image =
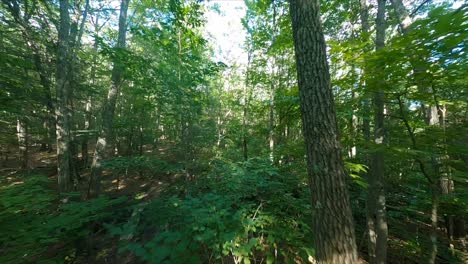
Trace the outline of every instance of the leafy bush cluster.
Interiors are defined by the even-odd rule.
[[[181,170],[180,166],[171,164],[163,160],[150,156],[131,156],[129,157],[117,157],[103,162],[103,167],[107,169],[112,170],[115,174],[119,175],[131,173],[137,173],[142,176],[146,176],[151,177],[177,172]]]
[[[309,195],[306,187],[297,178],[279,174],[278,170],[265,161],[254,159],[243,163],[231,163],[218,160],[212,163],[212,170],[192,183],[187,191],[176,196],[172,190],[151,203],[135,208],[133,218],[124,224],[109,227],[111,233],[127,239],[121,239],[120,251],[130,251],[143,261],[150,263],[218,263],[229,258],[236,263],[250,263],[255,260],[263,259],[268,263],[278,262],[283,263],[293,263],[299,259],[306,260],[313,254],[310,228],[311,212],[309,204]]]
[[[18,263],[43,261],[47,259],[43,254],[49,250],[57,260],[63,260],[69,254],[74,254],[76,247],[75,243],[91,233],[90,223],[102,221],[110,217],[113,212],[110,208],[123,202],[126,198],[112,199],[102,196],[93,200],[77,201],[80,194],[70,194],[59,196],[56,191],[48,189],[46,185],[50,183],[47,177],[35,175],[27,175],[18,181],[0,188],[0,229],[3,233],[0,237],[0,263]],[[59,249],[55,250],[49,247],[53,245]]]

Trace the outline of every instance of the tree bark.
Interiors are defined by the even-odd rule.
[[[121,84],[122,64],[116,59],[114,62],[112,71],[111,80],[112,83],[107,95],[102,112],[102,126],[101,135],[99,136],[97,141],[93,160],[90,187],[92,184],[93,195],[97,196],[100,192],[101,177],[102,169],[102,160],[105,158],[112,157],[115,149],[114,142],[114,117],[116,104],[120,89]],[[116,48],[120,49],[124,49],[125,45],[127,26],[127,13],[130,0],[121,0],[120,9],[119,21],[118,38]]]
[[[372,85],[375,90],[373,102],[374,108],[374,143],[377,145],[376,149],[372,154],[370,168],[371,173],[369,176],[369,190],[367,202],[368,202],[368,217],[373,218],[369,222],[374,222],[374,226],[370,226],[369,231],[369,244],[375,243],[375,245],[369,245],[369,249],[375,249],[375,252],[369,252],[369,262],[381,264],[386,263],[388,231],[388,227],[386,217],[386,202],[384,178],[384,154],[381,146],[385,143],[384,107],[385,95],[383,90],[377,88],[385,85],[383,78],[378,76],[378,72],[383,71],[383,65],[380,65],[376,68],[377,72],[373,75]],[[385,0],[378,0],[378,5],[376,23],[376,37],[375,46],[376,52],[384,48],[385,44],[385,32],[386,28],[385,17]]]
[[[306,147],[308,173],[312,195],[312,205],[314,209],[313,230],[315,237],[316,258],[319,263],[357,263],[358,259],[353,220],[346,182],[346,176],[341,155],[335,109],[330,80],[329,68],[326,55],[326,46],[320,20],[319,0],[291,0],[290,4],[297,69],[298,85],[300,90],[300,100],[304,135]]]
[[[72,185],[70,165],[71,154],[70,151],[70,112],[68,108],[68,104],[70,95],[70,81],[68,77],[69,41],[69,28],[70,30],[69,5],[68,0],[60,0],[60,22],[58,36],[58,40],[56,88],[57,99],[56,116],[57,120],[56,124],[57,144],[57,158],[58,182],[60,192],[66,192],[70,190]]]

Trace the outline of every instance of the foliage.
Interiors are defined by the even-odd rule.
[[[78,202],[80,194],[72,193],[61,196],[46,187],[51,181],[42,175],[25,175],[16,181],[1,187],[0,196],[0,226],[2,233],[0,240],[1,255],[0,262],[5,263],[13,263],[46,260],[44,255],[52,245],[58,245],[65,249],[56,256],[57,260],[63,260],[67,254],[72,254],[76,242],[88,236],[92,231],[90,223],[103,221],[112,216],[112,207],[123,202],[125,198],[112,199],[102,196],[96,199]]]
[[[181,171],[181,166],[176,164],[169,164],[168,162],[159,159],[155,157],[145,156],[131,156],[129,157],[119,157],[107,160],[103,162],[103,167],[112,171],[117,174],[128,174],[128,172],[135,173],[142,175],[148,174],[150,176],[167,175]]]
[[[248,263],[255,258],[266,258],[270,264],[273,260],[284,262],[291,262],[295,259],[307,259],[309,255],[313,255],[310,227],[310,211],[308,189],[294,176],[280,175],[277,169],[264,160],[252,159],[244,163],[234,163],[213,159],[213,169],[189,186],[186,192],[175,196],[172,192],[144,206],[138,211],[140,215],[132,218],[133,222],[120,226],[109,227],[111,234],[127,237],[130,233],[143,239],[123,242],[120,250],[129,250],[146,262],[151,263],[209,263],[218,262],[223,258],[233,258],[242,263]]]

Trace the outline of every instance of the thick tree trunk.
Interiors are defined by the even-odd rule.
[[[98,138],[96,145],[92,166],[92,170],[90,184],[92,190],[90,195],[95,196],[99,194],[100,190],[102,167],[102,160],[105,158],[112,157],[115,150],[114,141],[114,117],[116,104],[122,80],[121,81],[122,66],[119,62],[115,61],[113,66],[111,80],[112,83],[107,95],[102,112],[102,129],[101,134]],[[125,44],[127,27],[127,13],[130,0],[121,0],[120,9],[118,38],[116,48],[122,49],[125,48]]]
[[[27,124],[23,118],[18,118],[17,121],[17,134],[19,150],[19,155],[20,165],[22,169],[27,169],[29,160],[28,133]]]
[[[313,222],[314,222],[313,231],[315,238],[316,258],[319,263],[357,263],[358,260],[353,221],[346,182],[346,176],[341,155],[341,148],[339,140],[334,102],[330,82],[329,68],[326,55],[326,47],[320,19],[319,0],[291,0],[290,4],[297,69],[303,126],[307,157],[307,164],[314,211]]]

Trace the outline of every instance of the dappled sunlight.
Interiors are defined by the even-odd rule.
[[[290,0],[144,0],[60,0],[56,1],[10,0],[0,3],[0,263],[59,263],[264,264],[287,263],[303,264],[408,263],[468,263],[466,237],[468,137],[466,22],[468,7],[463,1],[391,0],[330,1]]]

